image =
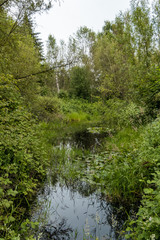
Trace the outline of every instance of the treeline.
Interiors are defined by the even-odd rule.
[[[155,0],[151,7],[147,1],[131,1],[131,8],[124,13],[120,13],[113,22],[105,21],[102,31],[97,34],[86,27],[81,27],[74,35],[70,37],[67,44],[62,40],[58,46],[53,35],[48,36],[46,58],[44,58],[43,45],[38,33],[34,32],[34,24],[30,14],[26,11],[31,11],[25,0],[22,5],[24,9],[21,17],[17,14],[17,19],[14,19],[9,12],[9,6],[1,7],[1,16],[0,29],[1,33],[0,70],[2,74],[11,74],[16,81],[16,85],[27,104],[34,108],[31,110],[38,112],[38,97],[42,107],[42,96],[45,101],[44,105],[47,104],[47,98],[55,96],[86,99],[90,102],[96,102],[100,97],[104,102],[110,99],[117,99],[137,102],[139,104],[146,106],[148,113],[154,115],[158,111],[159,103],[159,86],[158,82],[159,74],[159,56],[160,52],[159,31],[159,2]],[[17,1],[6,1],[12,5],[16,4],[20,8]],[[33,105],[36,101],[36,106]]]
[[[105,21],[102,31],[97,34],[86,27],[81,27],[66,43],[62,40],[58,46],[53,34],[48,37],[46,57],[43,51],[43,45],[38,33],[35,32],[32,15],[38,12],[46,11],[50,9],[52,1],[6,0],[0,0],[0,233],[1,239],[33,239],[27,235],[30,225],[34,227],[24,216],[40,181],[44,179],[48,162],[45,144],[41,135],[41,127],[37,124],[41,121],[53,121],[58,118],[64,120],[67,113],[84,111],[84,105],[89,114],[82,117],[89,119],[91,114],[93,119],[96,114],[100,116],[98,120],[102,120],[112,131],[116,133],[126,126],[135,129],[144,124],[159,116],[160,98],[160,71],[159,67],[160,55],[160,1],[154,1],[151,7],[147,0],[132,0],[130,9],[116,16],[115,21]],[[159,185],[157,185],[159,160],[150,162],[146,156],[144,161],[140,161],[141,166],[147,162],[147,174],[142,177],[141,192],[146,185],[149,178],[157,202]],[[157,217],[154,224],[150,226],[147,237],[154,234],[153,227],[157,232],[156,239],[158,239],[158,232],[159,220]],[[153,123],[154,133],[159,134],[159,122]],[[159,138],[151,147],[158,152]],[[142,213],[139,222],[144,228]],[[78,119],[78,115],[72,116],[72,120]],[[148,212],[149,206],[141,210]],[[150,203],[149,200],[144,201],[146,205]],[[159,204],[155,214],[159,213]],[[154,211],[150,205],[152,216]],[[143,230],[139,227],[136,232]],[[135,172],[139,170],[136,165]],[[123,197],[124,193],[118,194]],[[146,155],[147,150],[143,149]],[[153,157],[150,151],[149,156]],[[142,239],[146,239],[142,234]],[[137,156],[141,157],[139,152]]]
[[[68,67],[61,68],[54,72],[46,83],[51,85],[46,86],[47,90],[52,92],[56,92],[61,95],[68,95],[74,97],[83,98],[93,102],[99,97],[105,101],[116,98],[124,100],[133,101],[142,104],[147,107],[150,114],[154,115],[155,111],[159,109],[159,86],[158,82],[159,74],[159,56],[160,52],[159,35],[159,1],[154,1],[152,8],[147,1],[131,1],[131,6],[130,10],[118,15],[113,22],[106,21],[101,33],[96,34],[91,30],[86,27],[81,27],[72,38],[71,36],[67,45],[62,40],[59,46],[58,46],[54,37],[50,35],[48,39],[47,48],[47,56],[46,60],[50,67],[54,66],[58,63],[69,63]]]

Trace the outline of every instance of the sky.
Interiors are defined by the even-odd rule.
[[[110,21],[114,20],[116,15],[121,11],[123,12],[129,8],[130,4],[130,0],[61,0],[61,4],[55,3],[52,9],[48,13],[44,13],[36,16],[36,27],[35,31],[40,32],[40,36],[43,41],[45,47],[49,34],[53,34],[56,39],[58,43],[62,38],[66,43],[68,39],[74,33],[82,26],[86,26],[91,29],[96,33],[102,30],[103,25],[105,20],[110,20]]]

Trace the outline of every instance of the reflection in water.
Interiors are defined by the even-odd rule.
[[[32,217],[32,220],[41,222],[37,235],[41,232],[41,240],[47,240],[51,239],[58,240],[70,240],[75,239],[82,240],[84,236],[87,239],[96,239],[97,236],[99,240],[110,239],[117,239],[115,228],[117,224],[116,220],[114,219],[110,205],[98,195],[96,193],[92,193],[91,192],[89,196],[85,196],[86,185],[83,181],[80,187],[80,181],[78,185],[81,189],[81,194],[75,189],[62,186],[58,183],[54,186],[50,184],[46,184],[42,193],[39,194],[38,198],[38,202],[39,208],[36,208]]]
[[[101,141],[103,137],[104,139],[105,134],[93,134],[85,130],[86,131],[81,132],[77,132],[73,135],[72,140],[72,141],[77,143],[78,147],[83,147],[81,148],[89,149],[91,150],[96,149],[101,146]]]
[[[82,130],[84,131],[78,131],[71,135],[71,133],[69,136],[62,139],[59,139],[59,144],[61,144],[67,146],[67,144],[73,146],[77,147],[82,149],[89,150],[92,152],[94,152],[98,150],[98,148],[102,146],[102,142],[103,140],[108,134],[104,132],[102,133],[92,133],[87,130]]]
[[[59,180],[60,176],[56,175],[52,176],[52,169],[49,173],[49,179],[41,190],[38,196],[36,205],[32,215],[32,221],[36,221],[40,222],[39,228],[35,235],[39,240],[69,240],[96,239],[97,236],[99,240],[120,239],[118,233],[123,223],[122,219],[117,219],[111,206],[98,194],[96,194],[96,189],[85,182],[78,180],[72,183],[67,181],[62,185]],[[104,134],[92,134],[86,131],[78,132],[71,136],[59,141],[59,150],[67,149],[66,154],[68,154],[66,159],[70,162],[69,153],[73,146],[78,148],[90,150],[92,153],[97,151],[98,147],[101,146]],[[57,163],[54,163],[58,169],[58,157],[57,159]]]
[[[74,231],[69,227],[67,227],[66,219],[62,219],[58,224],[55,224],[55,222],[51,222],[47,224],[41,228],[41,237],[40,239],[48,240],[51,239],[55,240],[70,239],[71,233]]]

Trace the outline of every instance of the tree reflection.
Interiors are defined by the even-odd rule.
[[[56,226],[55,222],[51,222],[41,228],[41,232],[42,236],[41,235],[40,240],[69,240],[73,232],[73,229],[69,226],[67,226],[67,224],[66,219],[63,218],[60,223],[56,224],[58,225]]]
[[[73,146],[80,147],[82,149],[91,148],[91,152],[93,152],[92,146],[96,149],[97,145],[97,135],[91,136],[93,137],[87,135],[93,135],[85,131],[77,133],[65,142],[58,147],[58,153],[48,172],[48,178],[44,186],[44,190],[40,193],[39,199],[40,209],[35,212],[35,220],[40,219],[39,233],[42,235],[36,240],[60,240],[83,239],[86,234],[90,234],[88,239],[96,239],[97,236],[99,240],[116,239],[125,239],[119,235],[128,216],[127,212],[124,206],[108,204],[106,196],[98,193],[96,186],[81,180],[82,179],[73,172],[78,169],[71,165],[73,163],[67,156],[65,159],[65,155]],[[80,164],[83,166],[82,171],[89,166],[85,158],[80,159]],[[68,168],[65,169],[65,160],[70,163],[72,171],[68,171]],[[62,172],[59,171],[59,156],[61,165]],[[69,175],[69,173],[73,173],[73,177]],[[64,172],[68,174],[63,174],[63,166],[64,168]],[[67,150],[64,151],[65,145]],[[77,172],[79,173],[79,167]],[[88,226],[86,222],[86,221],[88,221]],[[100,144],[100,139],[98,141]]]

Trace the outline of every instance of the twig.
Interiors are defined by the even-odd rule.
[[[9,1],[10,0],[6,0],[0,4],[0,7],[4,6],[3,5]]]

